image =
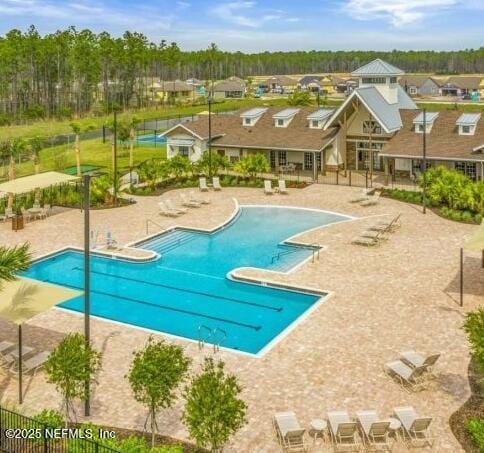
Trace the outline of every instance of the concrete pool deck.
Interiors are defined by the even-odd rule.
[[[477,227],[448,221],[430,212],[423,216],[418,207],[385,198],[376,206],[365,208],[348,202],[362,189],[322,185],[314,185],[302,190],[291,189],[288,196],[264,196],[262,189],[224,189],[219,193],[210,192],[212,204],[189,212],[176,220],[158,216],[158,197],[137,198],[138,204],[113,210],[93,211],[92,217],[93,230],[108,227],[119,245],[146,237],[146,219],[151,217],[159,226],[149,224],[149,234],[176,225],[200,228],[212,228],[226,220],[233,212],[235,198],[242,204],[278,204],[323,209],[359,217],[402,214],[402,227],[378,248],[353,246],[350,240],[376,219],[364,218],[312,231],[300,236],[299,240],[324,246],[319,261],[306,263],[291,274],[279,275],[260,270],[244,270],[244,276],[260,279],[270,278],[285,284],[314,287],[333,292],[333,296],[322,304],[260,359],[222,350],[215,355],[227,362],[227,368],[238,376],[244,388],[243,396],[249,407],[249,422],[234,438],[226,450],[236,452],[279,452],[271,426],[271,416],[277,411],[294,410],[303,426],[308,427],[311,419],[325,417],[327,411],[345,409],[352,415],[360,409],[375,409],[384,417],[389,416],[394,406],[413,405],[419,414],[434,417],[433,432],[437,439],[434,451],[455,452],[462,451],[447,425],[450,414],[463,404],[470,394],[467,378],[468,346],[461,327],[465,312],[484,304],[484,272],[480,269],[480,254],[466,254],[465,307],[458,307],[459,248]],[[142,347],[150,334],[141,330],[100,320],[92,320],[92,341],[103,354],[103,366],[97,377],[92,406],[92,422],[116,427],[142,429],[146,411],[133,400],[125,375],[131,360],[131,352]],[[9,224],[0,224],[0,243],[9,245],[29,241],[37,256],[68,245],[82,246],[82,213],[70,210],[27,225],[25,231],[11,232]],[[399,352],[408,349],[443,354],[434,369],[437,377],[428,390],[409,394],[384,374],[382,364],[397,357]],[[41,350],[52,349],[65,333],[83,328],[82,317],[62,310],[53,309],[28,322],[24,329],[24,342]],[[30,414],[46,407],[60,408],[60,400],[53,386],[45,382],[45,374],[39,373],[27,382],[24,406]],[[158,422],[161,433],[185,439],[188,434],[179,420],[182,404],[179,400],[175,407],[161,413]],[[183,346],[193,361],[192,371],[197,371],[204,355],[212,354],[209,347],[200,353],[195,343],[169,339]],[[16,402],[16,379],[0,375],[2,402]],[[16,328],[0,321],[0,340],[16,338]],[[161,199],[178,197],[176,191],[164,194]],[[400,445],[393,451],[407,451],[406,446]]]

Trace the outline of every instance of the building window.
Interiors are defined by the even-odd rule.
[[[415,159],[417,160],[412,160],[412,174],[418,174],[422,173],[423,169],[423,160],[419,159]],[[427,161],[426,162],[426,169],[427,171],[430,167],[431,169],[431,162]]]
[[[476,163],[474,162],[464,162],[458,161],[460,162],[455,162],[455,169],[463,173],[470,178],[474,180],[476,180],[477,171],[476,170]]]
[[[316,161],[317,169],[320,170],[322,169],[321,162],[321,155],[322,153],[320,152],[316,154]]]
[[[416,87],[410,87],[409,92],[412,96],[413,95],[417,94],[418,91]]]
[[[249,118],[244,118],[244,125],[251,125],[251,119]]]
[[[365,133],[369,134],[371,128],[371,133],[377,134],[381,134],[382,132],[381,126],[375,121],[363,121],[363,133]]]
[[[366,142],[357,142],[358,169],[370,169],[370,162],[372,159],[373,166],[373,170],[381,170],[381,160],[379,156],[379,151],[383,149],[383,143],[372,143],[372,150],[373,156],[370,155],[370,151],[369,142],[365,141]]]
[[[233,155],[229,157],[229,159],[231,163],[235,163],[239,161],[239,156],[233,156]]]
[[[318,128],[319,126],[319,121],[317,120],[312,120],[311,123],[311,127],[314,128]]]
[[[362,83],[365,84],[385,84],[386,82],[386,78],[382,77],[366,77],[362,78]]]
[[[305,152],[304,155],[304,169],[307,170],[312,170],[313,168],[313,153],[307,152]]]
[[[278,156],[279,165],[282,166],[287,165],[287,155],[286,151],[279,151]]]
[[[223,149],[218,149],[217,152],[218,155],[221,156],[225,156],[225,150]]]
[[[395,84],[397,83],[397,77],[391,77],[390,79],[390,83]]]
[[[277,119],[276,124],[279,128],[280,127],[284,126],[284,120],[282,119]]]
[[[276,152],[272,150],[270,152],[270,166],[271,168],[275,168],[276,166]]]
[[[187,157],[189,156],[189,152],[190,148],[189,146],[178,146],[178,154],[182,156]]]

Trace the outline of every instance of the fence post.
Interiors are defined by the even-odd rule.
[[[365,188],[368,189],[368,170],[366,170],[365,177]]]
[[[104,124],[103,123],[102,129],[103,145],[106,141],[106,129]]]
[[[349,186],[352,186],[352,172],[353,171],[349,170]]]
[[[339,167],[336,171],[336,185],[339,185]]]

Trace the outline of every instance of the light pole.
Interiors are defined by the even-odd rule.
[[[113,148],[113,203],[116,207],[117,203],[117,112],[115,108],[113,111],[113,141],[114,139]]]
[[[424,107],[423,112],[423,159],[422,166],[423,164],[422,175],[422,195],[423,213],[426,214],[426,171],[427,167],[426,154],[426,110]]]
[[[208,101],[208,113],[209,111],[208,120],[208,142],[209,164],[209,177],[213,176],[212,175],[212,108],[211,110],[212,103],[212,96],[213,95],[209,94]]]
[[[87,174],[83,176],[84,227],[84,333],[86,345],[86,349],[90,344],[90,180],[91,176]],[[86,398],[85,403],[85,416],[90,416],[90,388],[89,377],[85,383]]]

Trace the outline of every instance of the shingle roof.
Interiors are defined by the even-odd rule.
[[[439,112],[427,112],[426,110],[425,115],[425,121],[428,125],[429,124],[433,123],[437,118],[439,116]],[[416,124],[423,124],[424,120],[424,112],[422,111],[414,118],[413,123]]]
[[[250,127],[242,126],[241,111],[231,115],[217,115],[212,117],[212,135],[219,137],[212,140],[213,146],[230,146],[243,148],[320,151],[337,133],[340,128],[334,127],[327,130],[309,128],[307,116],[315,111],[314,107],[302,107],[287,127],[274,127],[273,115],[282,110],[282,107],[269,107],[255,125]],[[208,138],[208,118],[204,117],[192,122],[183,124],[183,128],[191,131],[199,137]],[[165,133],[168,137],[176,128],[173,128]]]
[[[335,110],[333,109],[319,109],[309,114],[307,117],[308,120],[322,120],[326,119],[333,114]]]
[[[479,121],[481,117],[481,113],[464,113],[457,119],[456,124],[459,125],[474,125]]]
[[[369,76],[373,75],[378,76],[382,75],[389,76],[396,76],[404,74],[404,71],[380,59],[376,59],[357,69],[350,74],[353,76]]]
[[[282,86],[290,86],[297,85],[297,81],[294,79],[290,77],[283,75],[275,75],[277,76],[272,76],[259,84],[262,85],[269,84],[273,83],[276,83]]]
[[[174,80],[176,81],[165,81],[161,83],[161,89],[166,92],[192,91],[193,90],[193,86],[179,80]]]
[[[481,81],[484,77],[476,76],[452,76],[447,79],[442,86],[448,85],[455,86],[462,89],[478,89]]]
[[[242,93],[245,89],[245,85],[242,81],[233,79],[228,79],[219,82],[214,85],[213,90],[217,92],[224,91],[222,92],[229,91],[242,91]]]
[[[430,80],[436,84],[438,86],[442,85],[437,81],[437,80],[429,76],[421,75],[405,75],[399,79],[399,82],[402,87],[407,86],[415,86],[419,89],[426,81]]]
[[[484,161],[484,154],[480,152],[473,152],[473,149],[477,148],[484,143],[484,121],[479,121],[476,128],[474,135],[460,135],[456,123],[461,113],[457,111],[440,111],[438,117],[435,121],[430,133],[426,134],[426,153],[429,158],[454,159],[467,159]],[[402,129],[389,140],[381,154],[389,156],[399,156],[420,158],[422,154],[422,148],[423,134],[415,132],[413,122],[416,113],[415,110],[401,110],[400,113],[403,123]]]

